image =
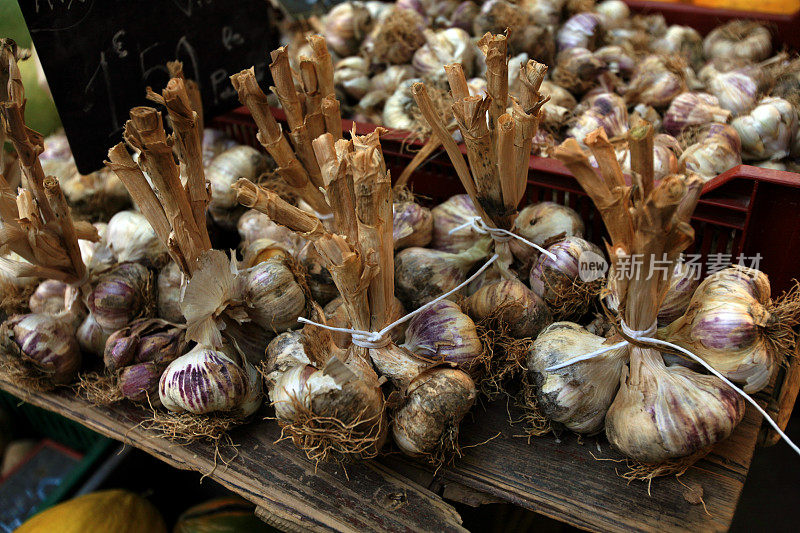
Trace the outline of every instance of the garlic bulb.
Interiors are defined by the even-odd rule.
[[[124,327],[134,319],[153,316],[155,308],[155,286],[152,273],[145,267],[137,263],[123,263],[106,273],[100,276],[94,288],[88,298],[87,305],[97,323],[105,330],[111,332]]]
[[[229,138],[225,132],[211,128],[205,128],[203,134],[202,146],[203,150],[203,164],[204,168],[208,166],[212,159],[224,151],[233,147],[237,144],[234,140]]]
[[[549,97],[550,99],[545,105],[551,103],[570,110],[574,109],[577,104],[577,102],[570,92],[552,81],[546,80],[541,83],[540,91],[543,95]]]
[[[663,36],[651,43],[651,50],[659,54],[667,56],[679,56],[686,60],[689,65],[696,69],[700,68],[703,64],[704,57],[702,37],[696,30],[688,26],[671,25]]]
[[[333,356],[320,370],[310,365],[294,366],[279,376],[274,386],[268,393],[275,410],[275,414],[285,433],[301,447],[308,447],[307,454],[323,461],[331,453],[373,458],[385,440],[386,426],[383,395],[377,384],[357,374],[337,358]],[[325,434],[329,426],[325,421],[337,420],[335,427],[348,427],[348,436],[341,439]],[[308,434],[308,423],[314,426],[314,434]],[[351,439],[359,440],[357,446],[352,444]]]
[[[597,13],[583,12],[572,16],[564,23],[558,31],[556,38],[559,52],[572,48],[581,48],[593,50],[598,42],[602,39],[602,23],[603,17]]]
[[[267,215],[251,209],[241,215],[237,223],[237,230],[241,238],[244,243],[250,243],[260,239],[269,239],[277,243],[288,251],[293,254],[297,253],[305,244],[305,239],[304,239],[288,229],[273,222]]]
[[[433,230],[433,217],[431,211],[411,200],[393,203],[393,231],[394,249],[398,250],[412,246],[423,247],[430,243]]]
[[[31,312],[36,313],[43,313],[52,315],[56,315],[64,311],[66,307],[66,295],[68,287],[63,281],[55,280],[46,280],[39,284],[34,293],[30,296],[29,305]]]
[[[599,294],[601,280],[605,272],[601,271],[587,273],[583,271],[584,265],[604,261],[602,250],[594,244],[575,236],[570,236],[547,247],[548,254],[540,254],[531,268],[529,278],[531,290],[538,296],[543,299],[559,318],[576,318],[586,313],[589,305]]]
[[[660,354],[654,350],[632,347],[630,352],[645,352],[638,367],[630,369],[623,368],[619,390],[606,415],[606,434],[611,444],[629,458],[645,463],[659,463],[700,453],[729,436],[744,414],[744,400],[716,376],[698,374],[682,366],[665,366]]]
[[[415,70],[409,65],[390,65],[383,71],[371,77],[369,80],[368,92],[362,96],[358,103],[358,107],[365,110],[369,110],[381,106],[401,85],[403,81],[415,77]]]
[[[621,97],[613,93],[604,92],[590,97],[580,105],[586,109],[577,118],[574,125],[568,131],[568,136],[573,137],[580,142],[591,132],[600,127],[604,129],[608,137],[612,138],[623,135],[628,131],[628,119],[627,106]]]
[[[261,382],[257,370],[227,344],[218,350],[202,345],[198,345],[189,352],[179,357],[169,364],[161,376],[158,389],[160,401],[165,408],[174,412],[188,412],[194,414],[224,413],[236,417],[246,417],[254,413],[262,403]]]
[[[711,123],[707,128],[707,133],[696,142],[685,149],[679,160],[679,164],[684,165],[687,170],[696,173],[705,181],[712,179],[718,175],[742,163],[741,152],[741,143],[736,130],[729,126],[717,123]]]
[[[309,288],[313,299],[320,305],[325,305],[332,300],[339,296],[339,292],[334,283],[330,273],[324,265],[323,261],[316,250],[312,245],[308,244],[297,254],[297,258],[305,269],[306,273],[305,281]]]
[[[732,121],[731,125],[737,132],[741,140],[743,160],[762,160],[766,159],[775,160],[781,159],[789,155],[792,141],[796,137],[798,130],[798,117],[796,109],[787,101],[781,98],[773,97],[768,97],[761,100],[755,108],[747,115],[739,116]]]
[[[3,336],[13,349],[5,348],[6,357],[20,356],[22,365],[33,367],[35,371],[54,385],[68,384],[76,378],[81,362],[81,353],[72,328],[67,322],[51,315],[34,313],[30,314],[12,316],[3,325]]]
[[[540,202],[525,207],[520,211],[515,220],[512,231],[529,241],[542,247],[569,236],[583,237],[585,229],[583,221],[578,213],[569,207],[552,202]],[[534,248],[513,238],[509,243],[512,253],[524,266],[523,271],[528,272],[531,264],[539,252]]]
[[[167,250],[158,238],[145,216],[136,211],[120,211],[110,219],[103,239],[103,243],[113,255],[117,263],[130,262],[142,262],[152,265],[156,265],[162,262],[166,256]]]
[[[604,27],[614,27],[623,25],[630,18],[630,10],[625,2],[621,0],[604,0],[594,6],[594,11],[602,16],[602,23]]]
[[[737,383],[743,383],[744,391],[750,393],[760,390],[768,384],[776,368],[788,354],[781,351],[789,349],[780,340],[787,326],[783,325],[786,311],[770,299],[770,288],[767,276],[757,270],[737,266],[728,268],[708,277],[698,286],[685,313],[679,318],[658,332],[658,337],[680,345],[706,361],[727,378]]]
[[[262,153],[249,146],[243,145],[238,145],[221,153],[212,159],[205,171],[206,178],[211,186],[212,198],[208,208],[220,212],[235,209],[239,205],[236,199],[236,193],[232,186],[239,178],[244,178],[254,182],[266,169],[266,158]]]
[[[373,22],[369,9],[361,2],[352,1],[339,4],[333,7],[325,17],[323,34],[329,47],[337,54],[342,57],[354,55],[358,52],[362,41],[368,33]]]
[[[416,123],[414,119],[411,115],[411,110],[415,108],[416,104],[410,91],[413,84],[421,80],[417,78],[412,78],[403,81],[397,88],[395,92],[386,99],[382,114],[382,121],[384,126],[392,129],[408,131],[415,129]]]
[[[701,125],[711,122],[717,122],[726,123],[731,112],[719,106],[719,99],[707,93],[695,92],[685,92],[674,98],[664,115],[663,128],[672,135],[678,135],[684,128]]]
[[[105,331],[96,321],[90,312],[78,328],[75,335],[81,351],[98,357],[102,357],[105,349],[106,342],[112,332]]]
[[[365,96],[370,89],[369,68],[369,63],[366,59],[359,56],[351,56],[338,61],[335,66],[334,73],[334,83],[336,87],[341,89],[346,95],[355,99],[359,99]]]
[[[424,32],[426,43],[414,53],[412,64],[420,76],[444,83],[446,78],[443,66],[455,63],[461,63],[466,77],[470,77],[472,70],[475,53],[475,47],[469,34],[464,30],[457,28],[448,28],[434,33],[428,29]]]
[[[466,279],[469,271],[479,260],[486,258],[491,241],[483,241],[469,249],[458,253],[451,253],[438,250],[414,247],[404,249],[395,256],[395,273],[396,295],[408,309],[415,309],[444,293],[454,288]]]
[[[594,51],[593,56],[601,61],[609,72],[613,73],[625,79],[630,78],[636,67],[636,60],[630,52],[622,46],[616,45],[608,45],[600,48]]]
[[[469,249],[477,243],[488,239],[488,237],[477,234],[470,226],[456,230],[454,229],[472,220],[478,213],[469,195],[465,194],[460,194],[449,197],[449,199],[433,208],[431,212],[433,219],[433,232],[430,244],[431,248],[447,252],[455,253]]]
[[[666,56],[650,55],[638,63],[635,71],[625,93],[625,97],[627,101],[643,103],[658,108],[667,107],[675,97],[687,90],[684,72],[684,65],[679,61]]]
[[[380,19],[362,45],[362,53],[378,63],[403,64],[410,62],[416,50],[425,43],[424,31],[425,25],[423,18],[417,11],[401,7],[389,8],[385,15]]]
[[[549,371],[545,369],[569,360],[578,355],[592,352],[613,343],[605,338],[590,333],[578,324],[567,322],[556,322],[545,329],[535,340],[528,355],[527,370],[539,408],[547,419],[561,424],[571,431],[583,434],[594,434],[602,430],[604,419],[618,389],[621,372],[626,360],[627,348],[623,347],[606,352],[592,359],[582,361],[560,369]]]
[[[510,336],[517,338],[535,338],[542,330],[546,326],[552,322],[552,314],[544,301],[520,281],[516,279],[499,280],[485,285],[470,296],[465,303],[465,310],[473,318],[479,321],[494,318],[508,326]]]
[[[157,304],[158,316],[163,319],[173,323],[183,323],[185,320],[180,307],[181,287],[183,276],[177,264],[171,261],[159,271],[157,282]]]
[[[672,272],[667,290],[659,308],[658,317],[658,321],[659,325],[665,325],[671,323],[682,315],[686,310],[699,283],[695,271],[683,262],[679,261],[675,265]]]
[[[106,235],[108,227],[107,223],[96,222],[92,225],[96,228],[100,240],[97,242],[81,239],[78,240],[82,260],[87,269],[91,272],[98,272],[103,271],[113,266],[116,262],[114,255],[107,245]],[[155,256],[156,263],[161,260],[160,254]]]
[[[739,71],[731,71],[713,74],[707,83],[708,92],[717,98],[721,107],[729,111],[735,116],[748,112],[756,103],[759,92],[758,82],[747,74]]]
[[[266,353],[266,358],[263,365],[263,373],[266,386],[267,384],[268,391],[272,391],[279,376],[283,374],[293,367],[300,366],[311,365],[312,362],[306,354],[303,342],[304,336],[303,331],[288,331],[278,335],[269,343]]]
[[[751,63],[760,61],[768,57],[772,50],[772,38],[768,29],[756,21],[734,20],[711,31],[706,37],[703,43],[703,47],[706,58],[714,60],[724,59],[744,60]]]
[[[444,460],[439,454],[450,452],[455,443],[459,423],[474,404],[477,394],[474,382],[466,373],[456,369],[439,367],[428,370],[418,375],[408,386],[404,403],[395,414],[392,428],[394,440],[402,452],[412,457],[431,456],[434,461]]]
[[[114,372],[133,363],[152,362],[165,366],[174,360],[185,352],[188,345],[184,335],[184,328],[160,319],[148,319],[137,319],[127,326],[116,331],[108,337],[103,354],[104,363],[107,370]]]
[[[304,311],[306,304],[305,296],[293,273],[282,258],[274,258],[257,264],[244,272],[245,278],[245,287],[244,296],[250,307],[248,314],[251,320],[264,329],[277,333],[281,332],[296,324],[298,318]]]
[[[555,54],[555,41],[551,28],[552,23],[548,22],[543,14],[530,9],[529,2],[513,4],[504,0],[487,0],[481,7],[480,13],[475,17],[472,28],[474,35],[480,36],[488,32],[495,34],[503,33],[509,28],[508,45],[509,52],[513,54],[527,53],[529,57],[543,63],[550,64]]]
[[[583,94],[598,84],[598,77],[605,65],[603,61],[589,50],[582,47],[570,47],[559,53],[556,63],[556,69],[553,75],[553,81],[576,94]]]
[[[654,172],[654,179],[658,180],[662,179],[671,174],[676,174],[679,170],[678,159],[683,152],[677,139],[668,134],[657,134],[654,139],[654,158],[653,162]],[[632,174],[631,163],[631,155],[626,143],[622,148],[617,150],[617,158],[624,173],[628,174]]]
[[[273,258],[286,258],[290,256],[288,250],[271,239],[259,239],[249,243],[244,247],[243,254],[243,259],[242,263],[245,268],[249,268]]]
[[[449,21],[449,26],[461,29],[468,32],[472,32],[473,22],[480,11],[480,7],[474,2],[468,0],[459,3],[450,16]]]
[[[413,317],[408,323],[405,334],[405,341],[401,346],[416,355],[435,361],[447,361],[469,369],[470,363],[483,353],[483,348],[474,323],[470,317],[463,313],[458,305],[450,301],[442,300],[432,305]]]
[[[535,20],[539,23],[554,27],[560,23],[562,16],[562,12],[566,12],[566,0],[519,0],[515,3],[520,6],[524,12],[531,14]]]

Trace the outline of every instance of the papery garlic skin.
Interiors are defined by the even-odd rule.
[[[483,348],[474,323],[461,309],[458,305],[450,301],[442,300],[432,305],[413,317],[408,323],[405,334],[405,341],[402,347],[417,355],[436,361],[447,361],[468,368],[471,362],[483,353]]]
[[[551,254],[540,254],[530,270],[529,283],[532,291],[549,303],[556,302],[561,295],[559,284],[563,281],[570,285],[583,282],[580,277],[581,258],[586,252],[600,258],[604,257],[602,250],[592,243],[576,236],[570,236],[548,247],[547,251]]]
[[[90,354],[102,358],[106,342],[112,332],[105,331],[96,321],[91,313],[89,313],[76,331],[76,339],[82,352]]]
[[[373,76],[369,79],[369,83],[368,92],[361,96],[357,106],[367,111],[373,108],[379,108],[386,100],[390,96],[395,93],[404,81],[409,79],[415,77],[415,70],[409,65],[390,65],[383,71]]]
[[[730,124],[738,132],[742,145],[742,159],[747,161],[768,159],[773,160],[781,159],[789,155],[792,142],[798,131],[798,117],[796,109],[787,101],[781,98],[773,97],[768,97],[761,100],[755,108],[747,115],[737,117]]]
[[[412,64],[420,76],[428,77],[443,83],[446,79],[444,66],[454,63],[461,63],[466,77],[471,77],[475,52],[475,47],[469,34],[464,30],[457,28],[450,28],[434,32],[426,29],[426,44],[419,48],[414,54]]]
[[[557,370],[547,372],[546,368],[565,362],[577,356],[604,348],[614,342],[588,332],[580,325],[570,322],[556,322],[547,327],[535,340],[528,355],[527,366],[528,374],[535,393],[540,411],[549,420],[560,423],[568,429],[583,434],[595,434],[602,430],[604,419],[618,389],[620,376],[626,361],[627,348],[623,347],[609,351],[592,359],[579,362]]]
[[[484,319],[495,318],[499,320],[509,328],[509,334],[516,338],[534,338],[548,325],[552,322],[552,314],[544,301],[520,281],[516,279],[498,281],[485,285],[475,292],[466,300],[465,307],[466,312],[473,318],[479,321]]]
[[[643,103],[658,108],[666,107],[678,95],[686,91],[687,87],[682,64],[670,58],[652,55],[639,62],[625,93],[626,101]]]
[[[622,25],[630,18],[630,10],[625,2],[621,0],[605,0],[598,3],[593,7],[595,12],[603,16],[602,22],[605,27]]]
[[[676,263],[671,274],[668,288],[659,308],[658,315],[658,325],[664,325],[669,324],[681,316],[686,310],[699,283],[698,274],[694,268],[692,268],[682,261]]]
[[[334,6],[327,14],[324,21],[324,36],[329,47],[337,54],[342,57],[350,56],[357,53],[362,41],[366,37],[373,22],[372,17],[367,7],[361,2],[346,2]]]
[[[477,234],[470,226],[456,230],[456,228],[465,224],[478,215],[477,210],[468,194],[459,194],[450,197],[449,199],[433,208],[431,212],[433,219],[433,232],[430,247],[437,250],[454,253],[467,250],[482,240],[488,240],[487,236]]]
[[[769,30],[758,22],[742,20],[735,20],[714,29],[705,37],[703,45],[705,57],[709,59],[726,59],[745,60],[752,63],[766,59],[772,51],[772,38]]]
[[[680,169],[678,159],[682,152],[679,141],[670,135],[664,134],[657,134],[653,141],[653,152],[654,150],[653,163],[654,179],[657,180],[663,179],[669,175],[678,173]],[[623,172],[627,174],[632,174],[630,149],[626,146],[616,151],[617,157]],[[591,163],[596,164],[593,157]]]
[[[364,58],[357,56],[352,56],[343,59],[336,63],[334,71],[334,83],[336,87],[341,89],[346,95],[356,99],[360,99],[366,95],[370,88],[369,67],[369,62]]]
[[[387,98],[383,108],[382,117],[383,125],[388,128],[409,131],[414,129],[416,124],[410,112],[416,105],[410,91],[413,83],[421,81],[419,78],[410,78],[402,82],[397,88],[394,93]]]
[[[704,57],[702,37],[696,30],[688,26],[671,25],[662,37],[651,43],[651,49],[655,52],[664,55],[678,55],[684,58],[692,67],[696,69],[702,66]]]
[[[126,326],[129,322],[137,318],[152,316],[155,306],[155,285],[152,274],[148,268],[136,263],[123,263],[104,275],[100,276],[94,288],[88,298],[87,305],[99,325],[107,331],[114,331]]]
[[[215,350],[209,347],[199,345],[169,364],[159,380],[159,396],[164,408],[174,412],[187,412],[198,415],[218,412],[230,414],[237,417],[245,417],[255,412],[260,404],[261,388],[261,381],[254,367],[236,355],[230,347],[226,346],[219,350]]]
[[[571,236],[583,237],[585,226],[579,214],[571,208],[552,202],[540,202],[525,207],[518,214],[512,228],[512,232],[539,246],[545,246],[551,244],[555,241]],[[530,265],[539,253],[536,249],[513,238],[509,243],[512,252],[519,261],[528,266],[525,271],[529,270]]]
[[[636,68],[636,61],[632,54],[622,46],[616,45],[608,45],[594,51],[593,56],[601,60],[605,65],[608,71],[627,79],[633,74]]]
[[[295,233],[269,219],[267,215],[255,210],[250,209],[241,215],[237,223],[237,230],[241,238],[244,243],[250,243],[262,239],[269,239],[286,248],[289,252],[293,254],[300,250],[305,244],[305,240],[300,237]]]
[[[158,388],[161,375],[164,367],[152,362],[145,362],[131,365],[122,368],[117,376],[117,387],[125,399],[135,402],[150,402],[153,406],[160,405],[160,398],[158,394]]]
[[[588,98],[580,105],[586,110],[579,114],[575,123],[568,131],[568,135],[581,142],[585,139],[586,135],[600,127],[604,129],[609,138],[617,137],[625,134],[628,130],[628,120],[627,105],[621,97],[613,93],[599,93]]]
[[[441,446],[445,431],[452,431],[457,428],[461,420],[472,407],[477,395],[475,384],[468,374],[459,370],[450,368],[434,368],[420,374],[411,382],[406,391],[406,399],[404,405],[396,412],[392,429],[395,442],[404,454],[414,457],[429,455]]]
[[[599,76],[605,65],[603,61],[589,50],[582,47],[570,47],[559,53],[556,63],[556,68],[553,74],[553,81],[576,94],[583,94],[599,84]]]
[[[22,356],[27,358],[31,361],[43,372],[43,376],[47,378],[55,385],[63,385],[72,382],[76,376],[81,363],[81,353],[74,335],[74,331],[68,323],[61,319],[47,314],[27,314],[12,316],[3,325],[3,330],[17,346]],[[12,357],[18,354],[7,354]]]
[[[432,238],[433,228],[433,216],[430,210],[412,201],[403,201],[393,203],[393,233],[394,249],[398,250],[412,246],[423,247],[429,244]]]
[[[583,12],[572,16],[562,25],[557,34],[556,38],[559,52],[576,47],[583,48],[591,50],[595,48],[595,43],[599,40],[602,24],[603,17],[595,13]]]
[[[646,351],[636,372],[623,368],[620,388],[606,415],[606,434],[611,444],[629,458],[645,463],[657,463],[689,456],[702,451],[727,438],[744,415],[745,403],[738,394],[715,376],[698,374],[682,366],[665,367],[659,352],[631,346],[631,351]],[[632,352],[632,359],[638,356]]]
[[[65,310],[66,302],[67,284],[62,281],[56,280],[46,280],[39,284],[29,299],[29,306],[32,313],[43,313],[53,315],[57,315]]]
[[[303,332],[301,331],[290,331],[282,333],[275,337],[267,346],[266,357],[263,367],[264,380],[269,392],[273,389],[278,378],[284,373],[293,367],[309,365],[312,363],[306,354],[303,342],[304,338]]]
[[[184,323],[185,319],[180,307],[181,285],[183,276],[177,264],[171,261],[159,271],[157,282],[157,302],[158,316],[163,319],[175,323]]]
[[[719,106],[719,100],[714,96],[707,93],[685,92],[674,98],[664,115],[663,125],[665,130],[672,135],[678,135],[686,127],[703,125],[712,122],[726,123],[730,116],[731,112]]]
[[[696,173],[705,181],[712,179],[718,175],[742,163],[741,152],[741,144],[737,131],[730,126],[717,123],[712,123],[706,126],[706,133],[695,143],[685,149],[679,160],[679,164],[684,165],[688,171]]]
[[[487,257],[490,241],[483,244],[479,244],[468,250],[457,253],[451,253],[416,247],[407,248],[399,252],[395,257],[395,273],[396,295],[410,311],[415,309],[454,288],[465,280],[469,271],[478,261]]]
[[[113,255],[117,263],[130,262],[145,262],[153,265],[158,264],[167,253],[166,249],[159,239],[144,215],[135,211],[120,211],[109,220],[103,242]]]
[[[245,298],[250,308],[248,314],[252,320],[263,328],[278,333],[284,331],[297,323],[297,318],[304,312],[306,304],[305,296],[293,273],[288,267],[283,259],[275,258],[258,264],[246,271],[246,281]]]
[[[787,354],[775,353],[769,342],[770,329],[776,319],[767,309],[770,299],[769,281],[764,274],[756,270],[742,267],[731,267],[705,279],[696,289],[686,312],[679,318],[658,332],[658,337],[681,346],[704,360],[731,381],[742,384],[745,392],[752,393],[763,389],[769,382],[779,363]]]
[[[715,96],[718,100],[721,107],[729,111],[735,116],[748,112],[756,103],[759,92],[758,83],[750,76],[744,73],[736,71],[732,71],[717,74],[712,76],[707,83],[708,92]]]
[[[238,145],[221,153],[212,159],[205,171],[205,176],[211,186],[211,200],[208,207],[209,214],[216,223],[226,229],[235,229],[239,217],[244,210],[238,203],[236,199],[236,193],[232,186],[234,182],[241,178],[256,182],[258,178],[267,168],[267,159],[262,153],[249,146],[243,145]]]

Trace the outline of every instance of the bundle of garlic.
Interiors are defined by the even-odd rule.
[[[132,108],[125,130],[124,139],[139,157],[135,162],[122,143],[109,150],[107,165],[120,178],[186,281],[179,307],[186,320],[185,339],[199,343],[191,352],[181,355],[183,348],[175,350],[175,360],[161,359],[157,367],[149,366],[145,371],[159,374],[158,400],[169,413],[154,411],[152,426],[174,440],[188,441],[201,437],[216,439],[234,424],[253,413],[260,405],[261,389],[255,368],[248,362],[247,354],[257,359],[269,340],[263,329],[270,327],[270,318],[261,315],[252,303],[264,297],[268,306],[294,281],[286,266],[276,265],[277,273],[249,270],[239,273],[236,263],[221,252],[212,250],[206,226],[206,211],[210,198],[203,165],[200,119],[182,77],[173,77],[160,96],[150,90],[149,97],[165,105],[174,134],[167,137],[160,114],[152,107]],[[113,350],[117,343],[113,337],[107,341],[105,351]],[[186,185],[181,185],[180,167],[186,170]],[[137,383],[149,393],[153,384],[148,378],[147,384]],[[94,319],[102,326],[98,312],[93,312]],[[195,376],[191,381],[181,378],[190,373]],[[120,265],[131,269],[135,262]],[[174,160],[176,151],[181,167]],[[127,332],[117,334],[127,339]],[[112,320],[120,314],[110,314]]]
[[[614,289],[620,303],[617,333],[609,339],[593,335],[575,324],[556,323],[536,339],[527,362],[533,389],[529,393],[545,417],[575,431],[590,434],[604,429],[611,445],[638,464],[632,476],[645,479],[683,471],[731,433],[744,414],[744,399],[759,409],[758,405],[702,356],[655,337],[659,306],[671,284],[673,266],[694,235],[688,221],[699,196],[701,182],[696,176],[670,175],[657,184],[653,181],[653,164],[646,147],[653,132],[647,124],[632,129],[634,185],[627,185],[602,129],[590,134],[585,141],[599,163],[599,175],[591,166],[586,155],[575,141],[566,141],[555,154],[568,166],[598,208],[610,235],[609,253],[616,273],[627,272],[614,278]],[[699,374],[682,365],[666,366],[660,351],[668,348],[701,364],[711,375]],[[634,258],[644,264],[643,270],[630,272],[625,265]]]
[[[97,229],[87,222],[74,222],[58,179],[45,175],[39,157],[43,150],[42,136],[25,126],[24,111],[25,95],[17,62],[22,53],[11,39],[1,39],[0,47],[0,127],[16,152],[18,165],[26,183],[15,196],[4,176],[0,175],[0,222],[2,226],[0,247],[11,251],[21,259],[0,258],[0,264],[5,276],[56,280],[68,284],[63,290],[64,306],[55,306],[56,314],[49,314],[44,306],[30,314],[12,316],[2,325],[2,369],[8,378],[31,387],[46,388],[69,383],[76,377],[81,361],[81,354],[75,336],[75,330],[85,312],[80,299],[86,295],[88,276],[81,254],[79,239],[98,241]]]
[[[447,365],[467,365],[482,352],[474,323],[453,304],[423,307],[401,318],[394,292],[391,198],[389,179],[380,148],[378,132],[348,141],[324,134],[313,141],[333,214],[332,233],[326,230],[319,219],[282,201],[276,194],[241,181],[237,186],[239,201],[308,238],[328,268],[341,295],[339,306],[347,312],[344,324],[337,317],[335,326],[312,321],[299,334],[289,333],[279,336],[270,344],[265,372],[271,399],[285,434],[315,460],[372,457],[379,451],[387,432],[386,409],[375,369],[402,393],[394,415],[393,436],[402,452],[442,462],[455,450],[458,423],[475,401],[475,386],[467,373]],[[410,320],[403,345],[394,344],[400,324]],[[334,340],[327,330],[351,335],[351,343]],[[321,312],[314,319],[323,321]]]

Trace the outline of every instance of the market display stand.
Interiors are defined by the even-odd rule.
[[[604,531],[724,531],[729,528],[751,461],[761,423],[751,408],[732,436],[680,477],[654,479],[648,495],[648,484],[618,477],[626,469],[620,455],[613,452],[604,439],[585,439],[581,444],[574,435],[562,435],[560,441],[550,436],[528,440],[522,436],[522,426],[508,423],[520,414],[502,400],[476,410],[473,420],[465,419],[461,433],[463,456],[452,466],[437,470],[394,453],[377,460],[348,465],[346,474],[339,465],[322,464],[317,467],[289,442],[277,442],[281,431],[275,421],[257,421],[231,433],[237,448],[223,447],[219,453],[229,464],[223,463],[210,444],[175,445],[138,426],[145,412],[131,406],[95,407],[71,390],[42,393],[30,392],[0,378],[0,388],[32,404],[70,418],[102,434],[141,449],[175,467],[201,472],[257,505],[256,515],[273,525],[287,531],[464,531],[458,512],[439,495],[473,505],[503,500],[585,529]]]

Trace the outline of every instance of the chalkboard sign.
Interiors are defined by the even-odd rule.
[[[121,133],[131,107],[149,104],[144,98],[147,85],[160,92],[168,80],[167,61],[177,59],[183,62],[186,77],[197,81],[203,98],[205,116],[209,118],[240,105],[228,77],[245,68],[255,65],[258,79],[265,75],[269,51],[278,46],[278,37],[272,20],[274,12],[264,0],[25,0],[20,4],[42,64],[79,170],[88,173],[101,167],[109,147],[121,140]]]
[[[336,4],[341,3],[346,0],[269,0],[275,7],[280,9],[295,19],[308,17],[313,14],[323,14],[330,10]]]

